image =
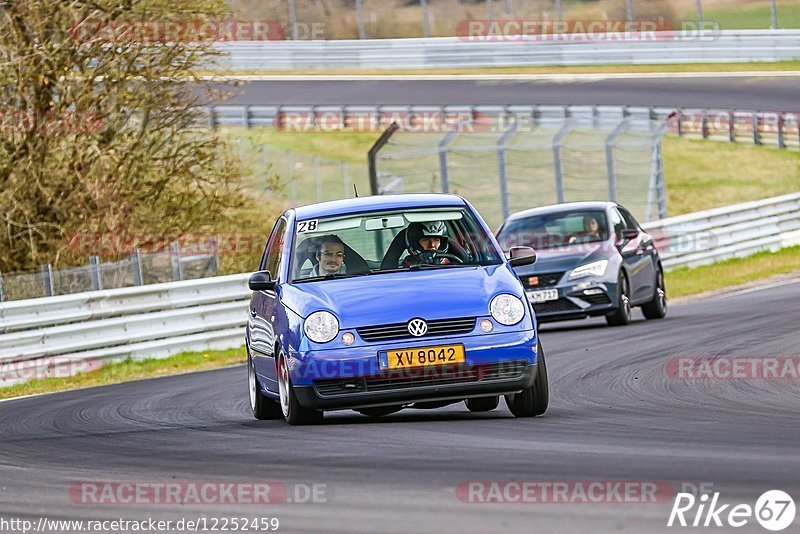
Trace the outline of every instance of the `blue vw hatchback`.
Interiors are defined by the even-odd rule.
[[[530,247],[515,247],[504,253],[480,215],[464,198],[452,195],[426,194],[364,197],[323,203],[289,209],[278,219],[268,239],[258,270],[249,280],[252,296],[246,336],[250,405],[257,419],[286,419],[291,425],[320,423],[324,411],[350,409],[375,417],[407,408],[436,408],[465,400],[468,410],[478,412],[495,409],[502,395],[514,416],[526,417],[544,414],[548,404],[548,384],[544,353],[538,341],[534,317],[520,280],[512,268],[535,262],[535,252]]]

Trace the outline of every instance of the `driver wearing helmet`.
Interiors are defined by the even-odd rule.
[[[433,221],[420,223],[416,222],[410,223],[406,231],[406,248],[409,253],[402,262],[403,267],[409,267],[421,264],[432,264],[443,265],[452,263],[448,257],[437,257],[437,253],[446,253],[448,248],[448,242],[447,229],[443,221]]]

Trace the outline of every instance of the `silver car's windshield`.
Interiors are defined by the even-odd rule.
[[[425,208],[366,213],[298,221],[295,228],[296,238],[291,265],[293,282],[309,281],[397,271],[497,264],[502,260],[490,238],[468,209],[454,207],[450,208]]]
[[[544,249],[562,247],[580,243],[599,242],[608,239],[609,234],[607,217],[603,210],[577,210],[565,212],[547,213],[513,220],[503,227],[497,238],[504,251],[513,246],[528,246],[538,249]]]

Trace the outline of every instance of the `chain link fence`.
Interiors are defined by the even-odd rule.
[[[365,164],[352,164],[346,161],[327,159],[312,154],[297,152],[293,150],[266,145],[244,137],[233,139],[240,156],[251,174],[247,179],[249,187],[256,191],[263,191],[273,197],[286,199],[294,206],[330,200],[354,197],[354,184],[361,195],[369,195],[369,179]]]
[[[492,226],[497,227],[511,213],[540,205],[583,200],[613,200],[625,205],[641,222],[667,217],[660,142],[667,128],[665,121],[652,119],[648,114],[633,114],[621,108],[540,107],[528,109],[517,108],[511,115],[487,113],[464,126],[437,133],[418,133],[398,130],[378,152],[376,162],[379,193],[450,192],[468,197]]]
[[[215,240],[211,238],[212,251],[207,254],[183,254],[178,243],[171,243],[169,252],[156,252],[144,254],[135,249],[130,257],[114,262],[100,263],[98,256],[90,256],[89,265],[59,269],[53,269],[51,265],[42,265],[39,271],[0,273],[0,302],[69,294],[95,290],[119,288],[174,281],[194,279],[219,275],[219,259]]]

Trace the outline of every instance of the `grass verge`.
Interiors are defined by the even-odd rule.
[[[242,363],[246,361],[246,354],[243,346],[239,348],[220,351],[188,352],[161,359],[127,360],[106,365],[96,370],[68,377],[36,379],[20,384],[0,388],[0,399],[29,395],[97,386],[177,374],[216,368]]]
[[[440,75],[444,76],[471,75],[534,74],[605,74],[628,73],[636,74],[659,73],[727,72],[800,71],[800,60],[773,62],[661,64],[617,65],[554,66],[494,67],[419,69],[361,69],[353,68],[331,69],[263,70],[254,69],[219,71],[207,71],[200,73],[206,76],[313,76],[349,75],[353,76],[364,75]]]
[[[695,268],[682,268],[665,273],[665,281],[669,297],[682,297],[719,290],[725,288],[739,285],[776,275],[792,273],[800,269],[800,246],[787,247],[775,253],[767,251],[759,253],[743,258],[737,258]]]

